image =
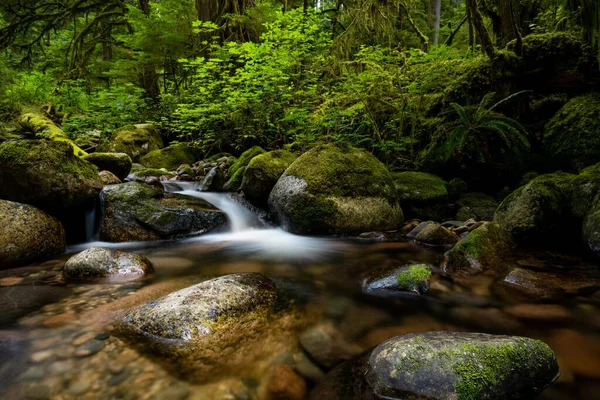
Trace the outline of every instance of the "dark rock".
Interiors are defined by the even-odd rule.
[[[153,126],[149,124],[137,124],[139,125],[126,126],[117,130],[104,145],[99,146],[98,151],[102,152],[123,153],[129,155],[133,162],[138,162],[141,157],[153,151],[163,148],[164,144],[159,131]]]
[[[152,151],[140,158],[140,163],[148,168],[165,168],[169,170],[175,170],[180,166],[184,164],[192,164],[197,161],[197,151],[185,143],[177,143],[164,148]]]
[[[432,223],[427,225],[416,235],[415,240],[420,243],[425,244],[432,246],[450,247],[457,243],[459,239],[457,235],[451,231],[437,223]]]
[[[482,193],[467,193],[459,198],[456,204],[458,208],[457,215],[456,214],[457,219],[465,221],[471,219],[478,221],[493,221],[495,211],[499,204],[492,197]]]
[[[544,272],[532,271],[518,268],[513,270],[505,277],[501,283],[503,287],[511,293],[518,294],[528,299],[553,301],[560,300],[567,296],[591,294],[600,289],[600,276],[590,274],[582,272],[572,271],[565,273]]]
[[[131,170],[132,166],[132,160],[126,153],[104,153],[96,152],[83,157],[83,159],[95,165],[101,171],[108,171],[115,175],[120,180],[125,179]]]
[[[117,276],[125,277],[140,276],[153,272],[153,268],[151,263],[146,257],[132,253],[126,253],[116,250],[97,247],[92,247],[70,258],[66,263],[63,270],[63,275],[67,278],[74,278],[78,279],[87,278],[101,278]]]
[[[395,337],[379,345],[370,355],[367,380],[377,395],[390,399],[492,399],[531,398],[553,383],[558,377],[558,365],[551,349],[541,341],[522,337],[498,336],[476,333],[430,332]]]
[[[445,181],[437,176],[421,172],[402,172],[391,174],[396,189],[403,209],[407,217],[412,218],[439,220],[443,219],[447,213],[449,200]]]
[[[122,183],[120,179],[115,175],[109,171],[104,170],[99,172],[99,176],[104,186],[118,184]]]
[[[312,327],[303,332],[300,336],[300,343],[309,355],[316,363],[325,368],[329,369],[339,364],[344,361],[348,360],[360,352],[360,350],[348,342],[339,331],[329,324],[321,324]]]
[[[266,206],[269,195],[271,191],[285,170],[296,160],[297,156],[285,150],[278,150],[258,155],[252,159],[245,169],[241,186],[241,190],[249,201],[259,206],[263,205]]]
[[[64,229],[59,221],[34,207],[27,205],[4,200],[0,200],[0,247],[0,269],[17,266],[62,253],[66,247],[66,242]]]

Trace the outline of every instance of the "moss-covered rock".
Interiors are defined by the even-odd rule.
[[[402,269],[397,276],[397,284],[400,289],[406,291],[411,291],[419,293],[426,293],[429,289],[429,283],[432,273],[432,272],[429,266],[425,264],[415,264]]]
[[[255,157],[261,154],[265,153],[265,150],[258,146],[255,146],[246,151],[242,153],[238,159],[230,166],[228,173],[231,178],[239,169],[247,167],[251,160]]]
[[[510,250],[514,245],[510,234],[502,228],[499,224],[486,222],[481,226],[471,232],[455,246],[445,254],[445,259],[443,267],[444,271],[450,273],[463,274],[467,275],[480,273],[488,269],[497,269],[502,267],[502,262],[503,258]]]
[[[573,216],[580,219],[587,215],[595,205],[595,200],[600,192],[600,164],[596,164],[596,165],[588,167],[581,171],[578,175],[574,177],[572,187],[571,204]]]
[[[467,400],[532,398],[557,379],[559,370],[555,356],[549,346],[538,340],[523,337],[497,336],[478,333],[446,332],[428,332],[399,336],[391,339],[377,346],[369,356],[367,380],[377,396],[384,398],[445,399]]]
[[[458,209],[456,218],[461,221],[466,221],[470,219],[473,219],[477,221],[493,221],[495,211],[498,206],[498,204],[494,198],[483,193],[467,193],[459,198],[456,203]]]
[[[391,174],[404,212],[407,218],[417,218],[427,220],[442,220],[447,213],[448,205],[448,194],[445,181],[437,176],[431,174],[420,172],[402,172]]]
[[[83,157],[83,159],[97,166],[100,171],[105,170],[112,173],[121,180],[125,179],[131,170],[132,166],[132,160],[126,153],[102,153],[96,152]]]
[[[370,153],[343,144],[329,144],[316,147],[305,153],[290,165],[273,189],[269,197],[269,206],[287,231],[297,233],[330,234],[345,234],[398,229],[404,220],[395,188],[387,168]]]
[[[363,279],[362,286],[364,292],[368,294],[383,297],[389,297],[406,296],[406,292],[413,292],[419,294],[426,293],[429,289],[429,283],[432,272],[429,266],[425,264],[415,264],[413,265],[389,268],[385,266],[381,268],[368,271],[368,275]]]
[[[33,205],[47,211],[63,210],[80,206],[96,198],[103,185],[98,174],[98,169],[92,164],[74,155],[71,146],[65,142],[38,140],[27,140],[18,142],[8,142],[0,145],[0,198]]]
[[[145,155],[153,151],[163,148],[164,144],[159,131],[153,126],[149,124],[140,124],[138,125],[126,126],[115,131],[107,142],[98,147],[98,151],[102,152],[125,153],[130,156],[133,161],[137,162]]]
[[[245,171],[246,167],[242,167],[238,169],[233,173],[223,187],[223,190],[227,192],[235,192],[239,190],[242,184]]]
[[[495,213],[494,220],[513,235],[518,242],[539,242],[547,239],[561,229],[571,225],[571,212],[570,208],[573,185],[574,175],[559,172],[553,174],[543,175],[534,179],[526,185],[519,188],[507,197],[500,205]]]
[[[449,201],[452,202],[456,201],[460,197],[467,192],[468,188],[467,183],[463,179],[459,178],[455,178],[450,180],[446,186],[448,194]]]
[[[68,279],[106,278],[111,277],[119,277],[123,278],[141,276],[153,272],[153,268],[151,262],[145,257],[141,255],[133,253],[127,253],[111,249],[96,247],[92,247],[70,258],[66,263],[63,270],[63,276]]]
[[[145,166],[151,168],[165,168],[169,170],[175,170],[183,164],[192,164],[197,161],[197,155],[195,149],[184,143],[177,143],[159,150],[155,150],[140,158],[140,163]]]
[[[99,234],[101,240],[113,242],[142,241],[147,241],[173,238],[204,233],[223,226],[227,221],[225,215],[202,200],[175,194],[165,194],[161,188],[136,182],[131,182],[126,184],[107,186],[101,193],[102,215]]]
[[[420,229],[414,238],[417,242],[431,246],[450,247],[454,245],[459,239],[455,233],[435,222],[430,222],[424,226],[420,225],[414,230]],[[410,236],[414,235],[414,232],[409,232]]]
[[[552,161],[552,166],[566,166],[576,169],[600,162],[600,118],[600,94],[595,93],[571,99],[549,122],[545,127],[543,143],[545,153]]]
[[[266,205],[270,192],[286,169],[296,160],[297,156],[285,150],[278,150],[261,154],[253,158],[245,169],[241,186],[242,191],[248,200],[258,205]]]
[[[104,186],[118,184],[122,183],[122,181],[115,175],[112,172],[104,170],[99,172],[99,176]]]
[[[36,208],[29,205],[0,200],[0,247],[0,268],[8,268],[21,265],[63,253],[66,246],[65,232],[60,222]]]
[[[600,198],[597,197],[593,205],[593,206],[583,219],[582,240],[586,249],[600,258]]]
[[[51,140],[59,141],[67,143],[72,147],[72,150],[75,155],[81,157],[82,157],[88,154],[83,150],[64,133],[64,131],[60,128],[51,120],[47,117],[37,112],[32,112],[21,115],[18,122],[22,129],[26,129],[36,135],[43,136]]]

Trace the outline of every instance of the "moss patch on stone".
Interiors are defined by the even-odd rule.
[[[411,265],[406,269],[400,272],[397,278],[397,282],[400,289],[408,291],[412,291],[416,290],[421,285],[428,282],[430,280],[432,273],[431,269],[425,264],[419,264],[415,265]]]
[[[266,204],[269,195],[273,187],[284,172],[295,160],[297,156],[285,150],[277,150],[270,152],[261,154],[253,158],[245,169],[241,186],[241,190],[249,200],[262,204]]]
[[[23,128],[35,133],[33,134],[44,136],[44,132],[47,132],[47,138],[51,140],[64,142],[69,144],[72,148],[73,153],[77,156],[82,157],[88,154],[83,150],[64,133],[64,131],[56,125],[53,121],[41,114],[36,112],[23,114],[19,119],[19,123]]]
[[[180,165],[187,164],[192,164],[197,161],[196,152],[188,145],[184,143],[177,143],[161,149],[152,151],[140,159],[140,163],[145,166],[151,168],[165,168],[169,170],[176,170]]]
[[[126,126],[115,131],[108,141],[99,147],[98,151],[104,152],[127,153],[135,163],[143,156],[153,151],[163,148],[164,144],[159,131],[151,125],[147,124]]]
[[[255,146],[246,151],[242,153],[238,159],[232,164],[228,171],[229,176],[232,177],[239,170],[248,166],[248,165],[253,158],[261,154],[265,153],[265,150],[258,146]],[[241,179],[240,182],[241,185]]]
[[[397,192],[402,206],[408,218],[418,218],[426,220],[441,220],[444,216],[446,210],[448,206],[448,197],[447,184],[443,179],[431,174],[420,172],[402,172],[391,174]]]

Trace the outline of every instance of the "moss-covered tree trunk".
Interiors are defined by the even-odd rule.
[[[483,17],[479,9],[477,4],[477,0],[466,0],[467,6],[470,12],[471,16],[471,20],[475,31],[484,51],[489,57],[491,59],[496,59],[496,51],[493,44],[492,40],[486,27],[484,22]]]

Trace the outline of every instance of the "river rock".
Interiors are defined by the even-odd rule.
[[[99,172],[99,176],[102,182],[105,186],[111,185],[118,184],[122,183],[120,179],[110,171],[109,171],[104,170]]]
[[[455,246],[445,254],[445,258],[443,266],[443,270],[448,273],[469,275],[479,273],[489,269],[501,269],[503,257],[515,246],[509,233],[496,223],[487,222],[476,229],[472,231]]]
[[[247,150],[243,153],[240,156],[228,169],[228,175],[229,179],[224,186],[224,191],[237,191],[240,187],[243,181],[243,177],[245,172],[245,169],[254,157],[265,153],[265,150],[258,146],[256,146]]]
[[[483,193],[467,193],[459,198],[456,202],[456,205],[458,209],[456,217],[458,220],[465,221],[471,219],[478,221],[493,221],[495,211],[498,206],[498,204],[494,198]]]
[[[437,223],[430,223],[425,226],[419,232],[415,237],[416,242],[432,246],[450,247],[457,243],[459,239],[457,235],[453,232]]]
[[[149,124],[139,124],[123,127],[114,132],[107,142],[100,146],[97,150],[101,152],[122,153],[127,154],[134,162],[138,162],[141,157],[152,151],[163,148],[164,144],[159,131],[153,126]]]
[[[94,200],[103,186],[96,167],[74,155],[72,147],[68,143],[57,141],[33,140],[26,140],[17,142],[8,142],[0,145],[0,198],[33,205],[49,212],[71,209],[88,203]]]
[[[257,205],[266,205],[270,192],[284,172],[298,156],[285,150],[277,150],[270,152],[261,154],[253,158],[245,169],[241,186],[241,190],[247,199]]]
[[[497,336],[478,333],[436,332],[430,332],[395,337],[379,345],[370,355],[368,371],[366,379],[375,393],[388,399],[488,399],[531,398],[553,383],[558,377],[558,365],[552,350],[544,343],[538,340],[521,337],[507,336]]]
[[[329,369],[344,361],[348,360],[359,353],[361,349],[349,343],[339,331],[330,324],[319,324],[304,331],[300,336],[300,343],[303,348],[313,360],[322,367]]]
[[[571,219],[571,195],[573,191],[573,183],[574,175],[558,172],[553,174],[543,175],[534,179],[511,194],[501,203],[495,213],[494,220],[510,233],[519,242],[541,242],[562,234],[564,235],[565,229],[572,224]]]
[[[183,143],[177,143],[161,149],[152,151],[140,158],[140,163],[146,167],[151,168],[165,168],[169,170],[175,170],[180,166],[184,164],[192,164],[197,161],[197,152],[187,144]]]
[[[0,268],[7,268],[24,264],[63,253],[66,246],[65,232],[60,222],[37,208],[27,205],[4,200],[0,200],[0,247]]]
[[[393,230],[402,227],[403,216],[396,191],[387,168],[370,153],[339,143],[318,146],[305,153],[293,162],[276,184],[269,197],[269,207],[287,231],[302,234],[358,234],[364,232]]]
[[[448,211],[448,192],[446,187],[447,183],[443,179],[431,174],[420,172],[401,172],[391,174],[397,192],[406,217],[413,218],[437,220],[442,220]]]
[[[133,276],[141,276],[153,272],[153,268],[151,263],[146,257],[132,253],[126,253],[111,249],[96,247],[92,247],[70,258],[66,263],[63,270],[63,275],[67,278],[102,278],[116,276],[124,277]]]
[[[501,282],[502,287],[510,293],[519,295],[523,297],[535,300],[552,301],[557,301],[569,296],[592,294],[600,289],[600,275],[587,273],[578,271],[570,271],[567,273],[543,272],[533,271],[517,268],[511,271]]]
[[[367,278],[363,282],[363,290],[365,293],[384,297],[389,297],[408,292],[413,292],[419,294],[426,293],[429,289],[429,284],[432,272],[429,266],[424,264],[416,264],[392,269],[385,269],[382,271],[375,271]]]
[[[116,242],[158,240],[205,233],[225,225],[227,220],[223,213],[202,200],[177,194],[167,194],[160,188],[136,182],[131,182],[127,184],[107,186],[101,193],[102,216],[99,233],[101,240]]]
[[[132,166],[132,161],[128,154],[122,153],[106,153],[96,152],[83,157],[83,159],[95,165],[101,171],[105,170],[112,173],[121,180],[125,179],[131,170]]]

